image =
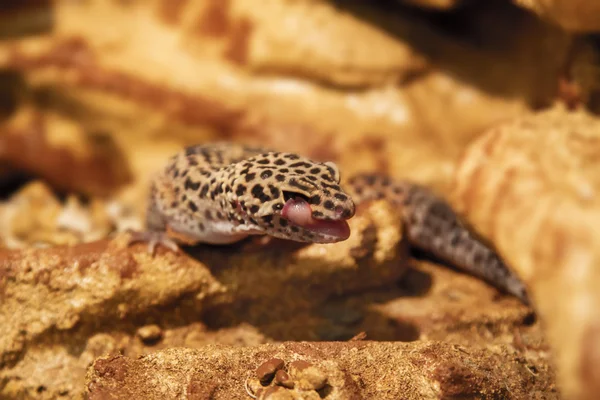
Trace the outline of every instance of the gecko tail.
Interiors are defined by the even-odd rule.
[[[402,181],[396,181],[385,175],[381,174],[359,174],[350,178],[348,182],[349,192],[356,205],[364,202],[385,199],[398,206],[403,205],[408,191],[412,185]]]
[[[399,207],[402,217],[408,241],[414,247],[426,252],[458,269],[477,277],[505,292],[514,295],[528,306],[530,302],[525,285],[518,277],[503,261],[495,249],[482,238],[477,235],[474,230],[465,223],[445,200],[426,187],[405,181],[395,181],[385,176],[377,174],[364,174],[354,177],[349,181],[354,199],[357,204],[364,201],[386,199]]]

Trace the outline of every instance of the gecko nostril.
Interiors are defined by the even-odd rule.
[[[335,214],[339,217],[343,215],[345,210],[344,209],[343,207],[338,205],[334,209]]]

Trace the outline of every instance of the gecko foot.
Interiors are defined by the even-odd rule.
[[[167,235],[165,232],[157,231],[129,231],[130,237],[126,245],[129,246],[132,244],[140,242],[148,242],[148,252],[154,257],[157,245],[161,245],[167,248],[176,253],[179,252],[179,247],[175,241],[169,237]]]

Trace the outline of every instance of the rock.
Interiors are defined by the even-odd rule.
[[[530,398],[529,396],[552,399],[558,398],[543,376],[534,376],[528,368],[536,368],[536,363],[515,357],[514,351],[505,345],[491,350],[479,348],[464,349],[453,344],[429,341],[415,343],[367,342],[284,343],[241,348],[209,345],[200,349],[172,348],[137,359],[121,356],[100,358],[89,367],[86,380],[86,393],[91,400],[103,398],[109,392],[113,399],[137,398],[154,399],[175,397],[182,393],[203,393],[205,398],[212,392],[218,398],[240,398],[245,395],[247,373],[264,359],[275,357],[282,359],[292,368],[293,360],[302,360],[311,365],[302,371],[319,370],[319,375],[327,378],[325,386],[319,391],[307,387],[290,389],[279,386],[257,389],[255,394],[271,399],[348,399],[353,398],[390,400],[402,398],[408,400],[430,398],[471,398],[482,392],[493,393],[500,398]]]
[[[600,31],[600,3],[594,0],[513,0],[516,4],[529,9],[544,19],[549,20],[559,25],[564,29],[577,33],[588,32],[592,33]]]
[[[597,396],[600,381],[595,372],[600,364],[599,350],[600,296],[597,289],[600,284],[600,235],[597,228],[600,224],[600,119],[584,112],[569,112],[558,108],[503,124],[487,132],[468,149],[457,171],[455,205],[465,212],[476,227],[495,243],[502,254],[528,285],[533,295],[535,307],[546,328],[549,340],[555,351],[560,375],[561,390],[566,397],[576,399],[591,399]]]

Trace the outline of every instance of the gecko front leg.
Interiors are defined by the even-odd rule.
[[[156,199],[159,195],[157,191],[158,189],[154,182],[151,185],[146,214],[145,230],[141,231],[129,231],[130,236],[126,246],[141,242],[147,243],[149,255],[154,256],[158,245],[161,245],[176,253],[180,251],[179,245],[173,237],[177,237],[169,228],[164,215],[157,206]],[[181,242],[185,242],[183,238],[179,238]]]

